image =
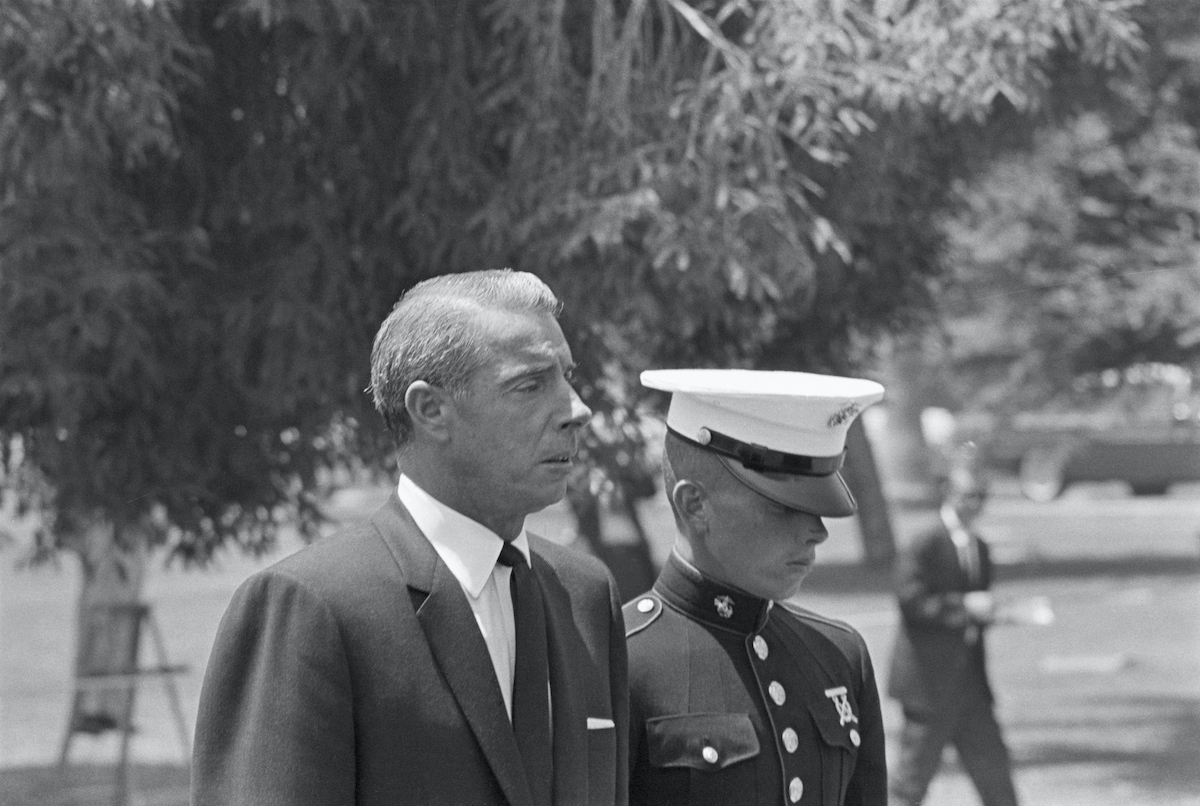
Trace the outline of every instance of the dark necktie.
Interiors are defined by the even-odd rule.
[[[552,792],[552,756],[548,694],[548,672],[546,626],[542,594],[538,583],[522,553],[507,541],[500,552],[499,562],[511,568],[510,583],[516,634],[516,653],[512,703],[512,724],[535,804],[549,806]]]
[[[981,582],[981,573],[979,551],[976,538],[965,527],[958,527],[952,530],[952,538],[955,545],[961,567],[967,580],[969,590],[975,590]]]

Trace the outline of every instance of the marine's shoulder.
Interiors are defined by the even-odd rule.
[[[834,630],[857,635],[856,629],[846,622],[828,617],[790,602],[780,602],[776,604],[789,614],[802,622],[824,631],[829,630]]]
[[[820,635],[834,644],[845,653],[857,655],[866,648],[865,641],[857,629],[845,622],[825,616],[790,602],[778,605],[794,626],[802,630]]]
[[[664,608],[662,600],[656,593],[650,591],[632,599],[622,607],[626,638],[630,638],[642,632],[652,625],[662,615]]]

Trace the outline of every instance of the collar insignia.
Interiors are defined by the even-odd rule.
[[[824,694],[827,698],[831,699],[837,711],[839,718],[839,725],[844,725],[848,722],[858,723],[858,719],[854,714],[848,699],[846,686],[840,686],[835,688],[825,689]]]
[[[733,615],[733,599],[727,595],[720,595],[713,600],[718,614],[722,619],[730,619]]]

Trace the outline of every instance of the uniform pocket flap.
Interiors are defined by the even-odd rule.
[[[699,713],[657,717],[646,720],[646,728],[649,763],[656,767],[683,767],[701,770],[719,770],[760,754],[760,744],[748,714],[710,713]]]

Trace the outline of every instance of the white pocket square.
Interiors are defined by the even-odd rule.
[[[589,717],[587,719],[587,729],[590,730],[606,729],[615,727],[613,720],[605,718]]]

